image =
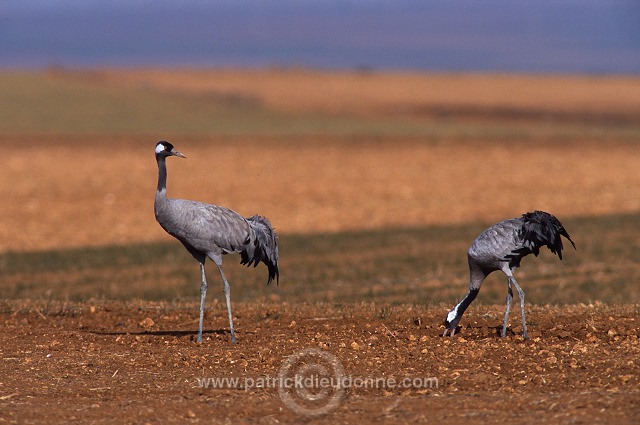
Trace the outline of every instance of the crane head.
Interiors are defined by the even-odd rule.
[[[455,333],[456,328],[464,313],[467,308],[470,304],[476,297],[480,289],[470,289],[466,296],[455,306],[450,310],[444,322],[445,330],[442,336],[446,336],[447,332],[450,332],[450,336],[453,337]]]
[[[157,143],[155,150],[156,155],[160,155],[166,157],[171,156],[175,156],[183,158],[186,158],[186,156],[174,148],[172,144],[166,141],[161,141]]]
[[[445,330],[442,336],[446,336],[448,332],[452,338],[455,334],[456,328],[461,318],[462,314],[458,312],[458,305],[451,309],[444,321]]]

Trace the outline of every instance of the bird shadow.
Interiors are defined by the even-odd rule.
[[[467,332],[467,337],[474,335],[468,331],[474,330],[477,331],[481,330],[484,326],[478,326],[466,325],[468,326],[457,325],[455,331],[455,335],[465,335],[465,329]],[[488,331],[480,336],[487,337],[495,337],[502,338],[502,325],[498,325],[494,326],[490,326],[486,327]],[[514,336],[517,334],[509,327],[507,327],[507,336]]]
[[[86,332],[96,335],[115,336],[129,335],[136,336],[164,336],[183,337],[190,336],[197,337],[197,331],[185,330],[170,330],[148,331],[147,330],[141,331],[110,331],[90,330],[86,330]],[[223,329],[217,329],[215,330],[203,330],[203,336],[208,335],[230,335],[230,331]]]

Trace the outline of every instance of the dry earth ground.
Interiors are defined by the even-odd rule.
[[[504,341],[496,336],[503,311],[502,306],[486,306],[474,309],[465,318],[467,324],[456,338],[441,337],[441,310],[367,303],[340,306],[239,303],[235,306],[239,343],[231,346],[223,305],[215,302],[208,315],[204,343],[195,343],[194,303],[41,303],[12,301],[2,304],[0,402],[2,423],[267,423],[426,423],[472,424],[525,423],[637,423],[640,418],[639,340],[640,332],[639,312],[630,307],[603,306],[533,307],[528,309],[532,340],[523,341],[516,326]],[[344,369],[346,392],[331,391],[314,404],[305,403],[295,392],[289,392],[292,401],[285,401],[268,381],[278,377],[288,357],[311,347],[336,357]],[[322,416],[300,415],[299,406],[321,412],[326,400],[336,396],[336,407]],[[309,364],[328,368],[324,377],[335,376],[331,364],[312,357],[301,357]],[[238,378],[237,384],[231,383],[215,388],[212,379]],[[363,378],[385,378],[365,388]],[[394,386],[409,377],[408,388]],[[304,373],[294,362],[294,370]],[[262,378],[263,388],[256,387]]]
[[[381,300],[375,303],[240,302],[234,307],[240,343],[230,345],[223,305],[212,296],[208,306],[205,343],[194,343],[196,302],[109,301],[3,300],[0,306],[0,423],[87,422],[128,423],[332,423],[374,422],[497,423],[638,423],[640,327],[637,305],[601,305],[529,306],[527,311],[533,339],[524,342],[514,316],[507,340],[496,337],[504,306],[478,304],[465,315],[462,331],[455,339],[441,338],[444,305],[424,307]],[[102,134],[4,134],[0,138],[4,166],[0,168],[0,251],[30,251],[171,240],[153,221],[152,205],[157,171],[151,150],[158,137],[168,137],[189,159],[169,162],[170,195],[224,204],[244,214],[267,214],[283,236],[363,229],[497,221],[536,208],[550,211],[564,218],[640,211],[640,163],[635,140],[628,137],[603,137],[571,128],[583,137],[566,137],[534,131],[532,137],[478,138],[335,136],[209,136]],[[470,122],[523,122],[527,128],[546,127],[548,118],[587,126],[593,122],[616,127],[639,122],[640,85],[635,79],[507,76],[436,76],[294,72],[151,72],[54,73],[54,78],[79,78],[96,85],[112,84],[113,89],[150,89],[254,105],[290,114],[352,115],[372,119],[397,114],[407,120],[431,120],[454,115]],[[298,415],[273,388],[201,388],[197,378],[238,377],[242,380],[276,376],[289,355],[313,346],[339,358],[347,374],[357,377],[437,377],[438,388],[349,388],[333,412],[321,417]],[[637,247],[637,236],[625,239]]]
[[[257,213],[268,216],[281,234],[332,232],[387,227],[497,221],[534,209],[548,210],[561,217],[633,212],[640,208],[640,163],[635,142],[594,141],[431,142],[417,139],[391,138],[368,140],[321,137],[280,139],[249,137],[236,139],[202,138],[179,138],[170,141],[189,158],[169,160],[168,195],[224,205],[248,216]],[[158,174],[152,151],[157,140],[145,137],[5,137],[0,139],[4,165],[0,170],[0,251],[20,251],[146,241],[169,240],[153,218],[153,197]]]
[[[77,73],[59,72],[58,77],[81,78],[118,87],[155,89],[175,93],[187,93],[238,102],[258,103],[268,108],[293,113],[310,112],[322,114],[369,116],[451,114],[462,113],[468,117],[475,116],[493,119],[510,118],[538,118],[542,115],[548,118],[598,119],[637,120],[640,112],[640,80],[632,77],[483,74],[446,74],[351,72],[318,72],[310,70],[183,70],[179,72],[148,69],[127,71],[107,70]]]

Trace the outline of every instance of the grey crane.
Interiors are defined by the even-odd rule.
[[[546,246],[562,260],[563,243],[560,236],[567,238],[575,248],[575,244],[561,223],[555,216],[543,211],[527,212],[520,217],[506,220],[493,225],[480,234],[472,244],[467,253],[470,273],[469,291],[463,299],[450,310],[444,322],[445,327],[444,336],[449,332],[452,338],[455,333],[456,327],[465,311],[478,294],[481,285],[487,276],[494,271],[501,270],[508,278],[508,291],[506,301],[506,308],[502,330],[502,337],[506,337],[506,330],[511,301],[513,297],[512,286],[516,287],[520,300],[524,339],[529,339],[527,332],[525,320],[524,299],[525,294],[513,276],[513,270],[520,266],[521,259],[532,253],[538,257],[540,247]]]
[[[204,307],[208,284],[205,275],[205,261],[208,256],[217,266],[223,282],[223,291],[226,299],[232,343],[236,342],[230,299],[230,287],[222,268],[222,258],[224,254],[241,253],[241,264],[256,267],[261,261],[268,267],[268,285],[274,279],[279,283],[278,255],[277,236],[268,219],[258,215],[246,218],[231,210],[223,207],[189,200],[167,198],[166,186],[167,175],[166,158],[170,156],[185,158],[187,157],[175,149],[171,143],[164,141],[156,143],[155,154],[158,167],[158,182],[154,205],[155,217],[162,228],[181,242],[187,250],[199,262],[201,274],[199,325],[197,341],[202,342]]]

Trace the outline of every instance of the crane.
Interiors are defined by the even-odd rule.
[[[563,243],[560,236],[564,236],[576,248],[575,244],[559,220],[553,215],[543,211],[527,212],[520,217],[506,220],[492,225],[478,236],[472,244],[467,252],[470,275],[469,291],[463,299],[450,310],[444,322],[445,327],[444,336],[449,332],[452,338],[455,333],[456,327],[465,311],[478,294],[481,285],[487,276],[494,271],[501,270],[508,278],[507,287],[506,308],[502,330],[502,338],[506,336],[507,323],[511,302],[513,298],[512,285],[516,288],[520,299],[523,333],[525,339],[529,338],[526,327],[525,319],[524,300],[525,294],[513,276],[513,270],[520,266],[521,259],[532,253],[537,257],[541,247],[546,246],[562,260]]]
[[[268,285],[274,280],[279,284],[278,253],[277,236],[268,218],[257,215],[247,218],[225,207],[188,200],[168,198],[166,187],[167,174],[166,158],[170,156],[186,158],[186,156],[174,148],[172,144],[166,141],[161,141],[156,144],[155,155],[158,167],[158,182],[154,206],[156,220],[166,232],[178,239],[192,256],[199,262],[201,274],[199,323],[197,342],[202,342],[204,310],[206,294],[208,286],[205,274],[205,261],[207,257],[217,265],[223,282],[223,290],[226,300],[232,343],[236,342],[230,298],[230,287],[222,268],[222,255],[240,252],[241,264],[255,267],[262,261],[268,268]]]

